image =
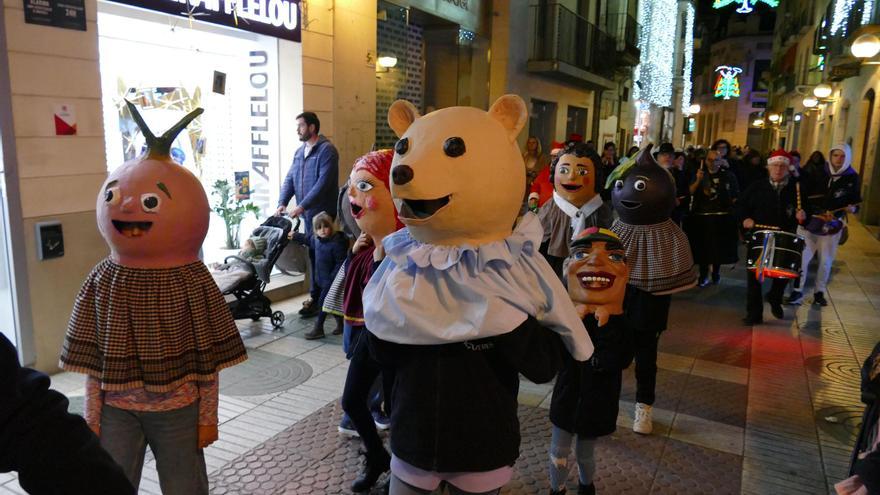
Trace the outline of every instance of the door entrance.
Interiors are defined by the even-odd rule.
[[[529,129],[529,135],[537,137],[541,142],[543,149],[549,150],[555,136],[556,132],[555,128],[557,105],[556,103],[535,99],[531,99],[531,107]]]

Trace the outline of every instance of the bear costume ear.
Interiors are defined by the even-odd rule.
[[[411,124],[420,116],[418,111],[414,105],[408,101],[401,99],[394,102],[389,109],[388,116],[388,123],[398,137],[402,137]]]
[[[500,123],[507,131],[508,137],[511,142],[515,141],[528,119],[528,111],[525,103],[522,98],[517,95],[511,94],[507,94],[502,96],[497,100],[493,104],[489,110],[489,115]]]

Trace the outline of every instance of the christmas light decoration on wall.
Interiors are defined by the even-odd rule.
[[[875,0],[834,0],[831,17],[830,34],[844,36],[848,35],[848,26],[850,18],[853,14],[853,9],[859,4],[861,4],[861,16],[859,20],[860,25],[865,25],[870,24],[874,9]]]
[[[683,81],[682,100],[682,109],[687,113],[691,107],[692,87],[693,48],[695,10],[692,4],[688,4],[685,17],[684,48],[684,60],[682,74]]]
[[[739,81],[737,76],[742,72],[742,68],[723,65],[716,68],[715,71],[720,73],[715,86],[715,90],[714,94],[715,98],[722,98],[726,100],[733,98],[737,98],[741,95]]]
[[[760,3],[764,3],[773,8],[778,7],[779,3],[779,0],[715,0],[713,4],[713,9],[719,9],[735,3],[742,4],[735,11],[739,13],[746,14],[753,12],[754,6]]]
[[[639,21],[641,27],[638,45],[641,51],[640,63],[634,71],[634,80],[633,97],[654,105],[665,107],[671,106],[674,71],[674,57],[670,56],[671,47],[675,46],[677,27],[677,0],[654,0],[640,4]]]

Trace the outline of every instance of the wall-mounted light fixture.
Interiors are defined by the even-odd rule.
[[[865,33],[855,39],[851,46],[851,52],[856,58],[863,59],[869,59],[880,53],[880,38],[873,34],[869,33]]]
[[[833,88],[828,83],[823,83],[816,86],[813,90],[813,95],[817,98],[822,99],[827,98],[832,94]]]
[[[378,57],[377,62],[377,68],[381,70],[385,71],[396,66],[398,61],[396,57],[388,55]]]
[[[773,113],[769,114],[768,119],[771,123],[778,123],[781,118],[781,116],[777,113]]]
[[[807,108],[813,108],[817,106],[819,102],[817,98],[814,96],[805,96],[802,101],[803,106]]]

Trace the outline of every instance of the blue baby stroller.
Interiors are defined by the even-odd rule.
[[[214,275],[223,295],[233,295],[236,299],[228,304],[235,320],[251,318],[255,322],[262,317],[269,317],[274,328],[281,328],[286,316],[280,311],[272,311],[269,298],[263,293],[270,280],[271,273],[276,262],[289,241],[289,236],[292,226],[290,218],[282,216],[271,216],[252,232],[251,237],[265,240],[266,245],[261,259],[249,260],[236,255],[227,256],[224,261],[223,275]]]

